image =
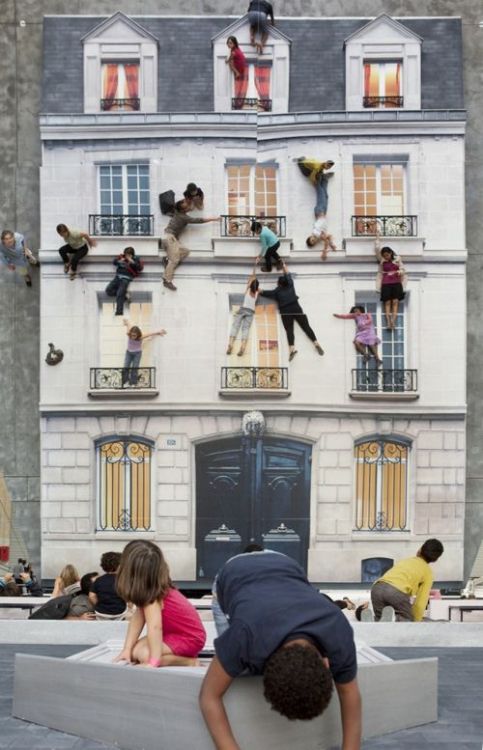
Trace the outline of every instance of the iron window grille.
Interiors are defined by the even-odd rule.
[[[142,215],[122,214],[89,214],[89,233],[93,236],[152,236],[154,233],[154,216],[151,214]]]
[[[274,367],[223,367],[221,371],[221,389],[261,389],[265,390],[276,389],[281,389],[286,390],[288,387],[288,368]]]
[[[222,237],[257,237],[251,230],[251,225],[253,221],[258,221],[269,228],[279,237],[286,237],[286,216],[267,216],[245,215],[220,215],[220,231]]]
[[[356,487],[355,527],[359,531],[408,531],[407,504],[407,468],[409,444],[392,439],[375,438],[356,444],[355,449]]]
[[[146,443],[128,438],[117,438],[97,445],[98,489],[98,501],[99,513],[98,530],[131,531],[148,531],[151,527],[151,467],[152,447]]]
[[[142,367],[138,368],[90,368],[90,390],[122,390],[123,388],[152,389],[156,387],[156,368],[152,367]]]
[[[360,216],[352,216],[352,236],[356,237],[365,236],[369,236],[374,237],[378,235],[385,237],[413,237],[417,236],[417,215],[362,215]]]

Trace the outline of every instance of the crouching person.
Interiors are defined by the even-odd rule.
[[[131,281],[139,275],[143,269],[143,264],[140,258],[135,255],[135,251],[133,247],[126,247],[122,254],[113,260],[113,264],[116,268],[116,275],[108,284],[105,291],[108,296],[116,297],[116,309],[115,316],[123,315],[124,311],[124,305],[128,297],[128,287]]]
[[[274,710],[291,720],[309,720],[321,715],[331,700],[334,682],[339,697],[343,735],[343,750],[359,750],[361,734],[361,701],[356,678],[357,666],[353,632],[347,620],[338,607],[318,593],[309,583],[303,570],[293,559],[279,553],[256,553],[236,555],[227,562],[218,574],[216,588],[216,601],[227,618],[229,626],[214,642],[215,656],[204,679],[200,694],[200,707],[217,750],[239,750],[223,705],[223,697],[234,678],[246,671],[254,675],[263,675],[264,695]]]

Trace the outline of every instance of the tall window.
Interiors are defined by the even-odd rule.
[[[144,235],[152,234],[152,226],[150,210],[150,191],[149,164],[131,164],[129,165],[100,165],[99,170],[99,196],[100,216],[95,234]]]
[[[127,344],[126,326],[122,322],[122,318],[114,315],[115,298],[108,301],[102,301],[100,306],[99,325],[99,358],[96,366],[103,368],[122,368]],[[133,300],[129,308],[129,317],[132,324],[138,325],[143,333],[151,331],[152,309],[152,302],[137,302]],[[155,339],[149,338],[143,344],[143,350],[140,367],[150,367],[153,363],[152,349]]]
[[[97,444],[98,509],[98,530],[136,531],[149,530],[151,526],[151,468],[152,446],[145,442],[131,438],[118,438]]]
[[[402,65],[401,61],[364,61],[364,96],[363,103],[364,107],[375,108],[391,108],[403,106],[402,87]]]
[[[355,514],[355,528],[359,530],[380,531],[400,531],[407,530],[407,478],[409,443],[392,439],[378,437],[373,439],[358,442],[354,448],[356,477]]]
[[[277,215],[277,170],[275,165],[260,165],[248,164],[227,165],[227,200],[228,214],[232,216],[256,215],[260,217]]]
[[[403,215],[405,211],[405,166],[401,164],[372,164],[354,163],[353,167],[354,179],[354,212],[356,216],[397,215]]]
[[[102,82],[102,88],[101,109],[105,111],[113,111],[117,110],[132,111],[140,110],[140,102],[139,71],[140,69],[139,62],[107,62],[102,64],[101,68]]]
[[[383,368],[377,368],[373,357],[366,364],[361,354],[357,353],[357,362],[356,379],[354,383],[355,390],[362,392],[404,392],[416,389],[412,371],[405,369],[405,345],[406,337],[405,304],[402,300],[399,305],[395,328],[391,331],[386,328],[383,306],[373,295],[363,295],[356,295],[356,305],[363,305],[366,311],[372,314],[377,333],[381,341],[379,348],[379,355],[383,361]]]

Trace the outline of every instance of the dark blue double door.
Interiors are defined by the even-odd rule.
[[[226,559],[241,552],[247,544],[254,542],[291,555],[306,569],[310,527],[310,494],[311,446],[298,441],[269,437],[255,438],[242,436],[199,444],[196,449],[196,478],[197,496],[196,517],[197,579],[212,578]]]

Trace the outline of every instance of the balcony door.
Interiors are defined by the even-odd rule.
[[[240,436],[201,444],[196,449],[196,514],[197,579],[213,578],[220,566],[230,557],[241,552],[247,544],[254,542],[290,555],[306,568],[310,521],[310,494],[311,446],[298,441],[271,437],[252,438]]]

